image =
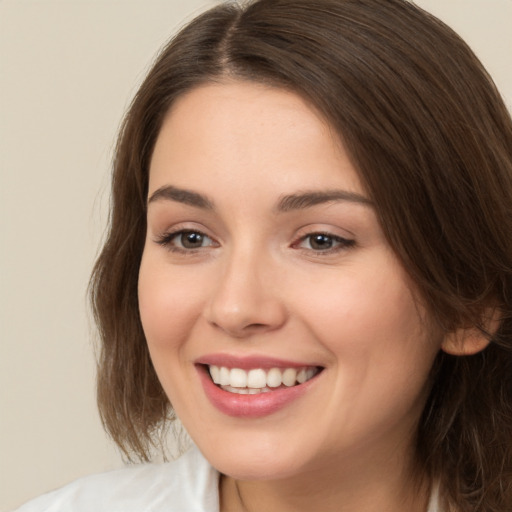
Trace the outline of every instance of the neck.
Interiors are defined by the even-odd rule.
[[[309,512],[319,510],[326,512],[404,512],[426,512],[430,491],[430,485],[427,478],[414,469],[412,459],[403,464],[404,458],[398,453],[379,462],[373,458],[370,465],[361,460],[354,463],[332,461],[332,464],[324,465],[325,470],[308,471],[290,478],[272,480],[242,481],[223,475],[220,482],[221,512],[254,512],[264,510],[268,512]]]

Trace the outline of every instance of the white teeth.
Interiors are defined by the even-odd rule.
[[[297,384],[301,384],[309,380],[318,373],[317,367],[291,368],[274,368],[267,370],[259,368],[252,369],[248,371],[237,368],[231,368],[209,365],[209,371],[213,382],[228,391],[241,394],[256,394],[271,391],[271,388],[277,388],[283,385],[287,387],[291,387]]]
[[[304,368],[300,370],[297,375],[297,380],[299,383],[303,383],[306,382],[307,378],[307,374],[306,369],[304,369]],[[215,378],[214,381],[215,383]],[[212,376],[213,378],[213,375]]]
[[[247,372],[241,369],[234,368],[230,370],[230,381],[229,385],[236,388],[247,388]]]
[[[292,368],[288,368],[283,372],[282,377],[282,382],[285,386],[290,387],[295,385],[297,377],[297,370]]]
[[[267,378],[267,382],[268,386],[273,388],[278,387],[282,384],[282,375],[281,371],[277,368],[273,368],[268,371]]]
[[[210,366],[210,374],[214,383],[216,384],[220,384],[220,371],[219,367],[215,366]]]
[[[261,388],[262,389],[250,388],[239,388],[228,386],[222,386],[222,389],[229,392],[237,394],[251,394],[251,395],[255,394],[266,393],[271,391],[272,390],[267,387]]]
[[[262,388],[266,386],[267,382],[267,377],[265,371],[262,369],[253,369],[248,372],[247,382],[247,386],[251,388]]]
[[[230,371],[229,369],[225,367],[221,367],[220,369],[219,376],[219,380],[218,384],[223,385],[230,385]]]

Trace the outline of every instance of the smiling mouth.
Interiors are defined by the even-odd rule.
[[[248,394],[253,395],[271,392],[278,389],[289,388],[298,386],[310,380],[321,372],[323,368],[317,367],[287,368],[273,368],[267,369],[259,368],[255,368],[248,370],[237,368],[230,368],[223,366],[209,365],[205,365],[212,380],[219,388],[230,393],[241,394]]]

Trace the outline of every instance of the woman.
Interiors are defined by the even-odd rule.
[[[404,0],[259,0],[242,7],[226,3],[193,20],[163,51],[139,91],[127,115],[117,147],[110,232],[91,279],[93,305],[102,338],[98,393],[100,409],[106,428],[128,457],[148,460],[150,450],[177,414],[198,447],[172,464],[144,467],[84,479],[21,510],[122,510],[409,511],[508,511],[512,505],[512,383],[511,276],[512,122],[494,85],[468,47],[444,24]]]

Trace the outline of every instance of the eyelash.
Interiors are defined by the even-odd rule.
[[[194,254],[207,247],[218,245],[213,239],[204,233],[198,230],[188,229],[179,229],[181,230],[172,231],[161,235],[156,239],[156,243],[164,247],[169,251],[182,254]],[[356,242],[352,239],[348,239],[325,232],[312,232],[301,237],[296,241],[291,244],[292,248],[300,249],[309,252],[311,251],[320,256],[333,254],[350,248],[354,246]],[[206,246],[202,246],[195,248],[186,248],[173,245],[173,241],[179,237],[187,234],[192,235],[198,235],[209,240],[213,243]],[[308,239],[312,240],[315,237],[324,237],[336,245],[323,250],[316,250],[312,248],[308,249],[300,246]]]
[[[299,238],[298,241],[293,243],[292,247],[305,250],[306,251],[313,251],[315,255],[324,256],[331,255],[350,248],[354,246],[356,242],[352,239],[348,239],[326,232],[311,232]],[[300,245],[310,238],[310,245],[311,241],[315,237],[324,237],[330,240],[336,246],[321,250],[316,250],[312,248],[308,249],[300,247]]]
[[[192,235],[198,235],[202,237],[210,240],[215,243],[212,238],[207,235],[199,230],[189,229],[179,229],[179,230],[168,232],[161,235],[156,239],[156,243],[164,247],[168,250],[172,252],[183,254],[194,254],[205,247],[192,248],[178,247],[180,246],[173,245],[173,241],[179,237],[187,234]]]

